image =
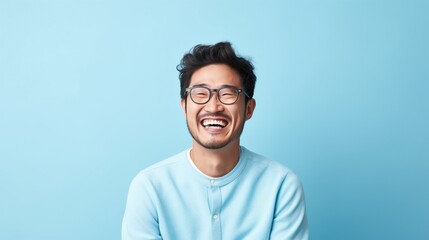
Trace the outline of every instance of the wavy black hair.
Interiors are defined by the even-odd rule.
[[[185,54],[176,69],[179,71],[180,87],[180,94],[182,99],[186,99],[186,93],[185,89],[189,86],[191,78],[194,72],[203,67],[212,64],[226,64],[238,73],[244,90],[250,98],[246,98],[246,102],[253,97],[256,80],[256,76],[254,73],[254,65],[247,59],[237,55],[232,47],[230,42],[220,42],[213,45],[197,45],[192,48],[190,52]]]

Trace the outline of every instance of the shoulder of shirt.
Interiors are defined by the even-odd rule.
[[[138,175],[151,174],[155,172],[162,171],[166,169],[173,168],[177,165],[185,163],[187,160],[187,153],[188,149],[179,153],[169,157],[156,163],[149,166],[140,171]]]
[[[297,177],[293,171],[283,164],[277,161],[271,159],[242,147],[243,151],[245,151],[248,157],[247,158],[249,162],[250,163],[259,167],[259,168],[263,167],[268,168],[266,169],[274,174],[278,174],[284,177],[297,178]]]

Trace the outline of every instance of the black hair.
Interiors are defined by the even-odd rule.
[[[182,99],[186,99],[186,93],[185,89],[189,86],[191,78],[194,72],[203,67],[212,64],[226,64],[238,73],[244,90],[250,98],[253,98],[254,91],[256,80],[256,76],[254,73],[254,67],[249,60],[237,55],[232,47],[230,42],[220,42],[213,45],[197,45],[192,48],[190,52],[185,54],[176,69],[179,71],[180,87],[180,94]],[[246,98],[246,102],[250,99]]]

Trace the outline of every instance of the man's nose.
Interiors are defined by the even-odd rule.
[[[211,99],[206,103],[205,110],[208,112],[218,112],[223,111],[224,107],[222,103],[219,101],[218,96],[218,92],[214,91],[213,90]]]

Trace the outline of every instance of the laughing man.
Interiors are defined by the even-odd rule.
[[[240,145],[240,138],[245,122],[252,117],[256,104],[253,96],[256,79],[251,61],[236,55],[229,42],[221,42],[214,45],[197,45],[189,53],[185,54],[178,66],[180,82],[181,105],[186,119],[188,129],[193,139],[191,148],[143,170],[135,177],[130,186],[122,227],[122,240],[164,239],[177,240],[237,240],[248,239],[261,240],[308,239],[308,229],[303,188],[297,176],[286,167],[253,152]]]

